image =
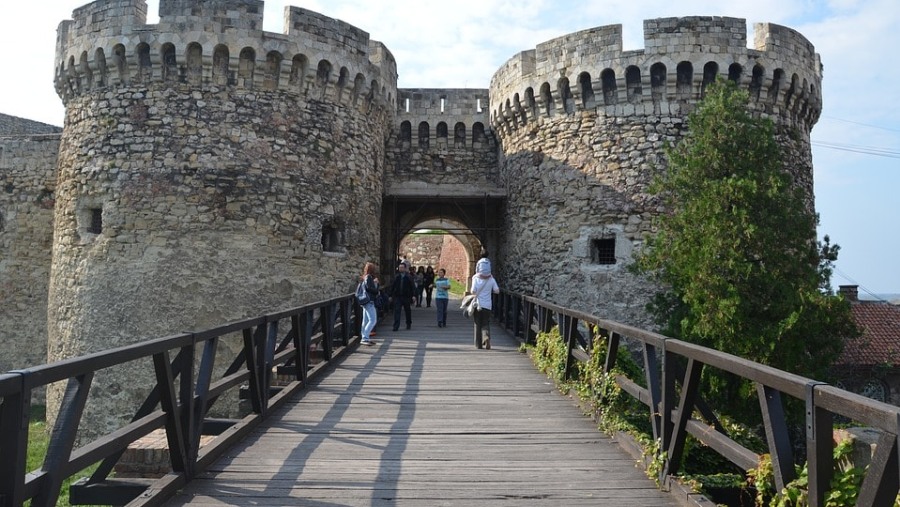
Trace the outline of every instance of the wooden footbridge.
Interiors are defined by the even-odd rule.
[[[732,441],[702,403],[698,385],[702,367],[726,369],[756,382],[777,486],[793,479],[795,461],[781,404],[783,395],[806,400],[809,414],[806,436],[810,505],[823,505],[830,481],[833,415],[841,415],[883,431],[856,505],[892,505],[898,490],[897,436],[900,431],[900,409],[735,357],[506,292],[497,301],[491,351],[474,348],[471,323],[451,309],[447,328],[437,328],[432,308],[415,309],[412,329],[393,332],[388,325],[379,326],[376,346],[358,346],[358,312],[349,296],[230,324],[212,330],[173,336],[58,363],[0,375],[0,507],[55,505],[64,479],[96,462],[101,464],[92,475],[69,488],[72,504],[141,505],[462,506],[642,506],[713,505],[700,495],[687,493],[668,478],[678,473],[686,436],[690,434],[745,469],[757,466],[760,456]],[[623,444],[598,431],[594,422],[544,375],[536,371],[519,344],[557,325],[568,349],[568,372],[595,347],[603,346],[607,372],[616,364],[620,344],[639,345],[645,353],[642,379],[616,378],[623,390],[657,411],[648,411],[654,435],[664,450],[658,488]],[[156,386],[127,425],[90,443],[76,445],[76,434],[95,372],[151,357]],[[58,381],[69,382],[43,466],[37,470],[26,470],[27,424],[32,391]],[[159,479],[127,479],[111,473],[129,443],[163,427],[168,441],[171,471]],[[249,414],[237,419],[212,418],[209,410],[227,391],[240,389],[250,402]],[[243,342],[243,353],[223,372],[213,373],[218,342],[231,339]],[[318,351],[324,360],[315,362],[310,351]]]
[[[376,347],[361,347],[272,415],[237,446],[177,494],[169,505],[259,505],[424,506],[676,505],[673,499],[658,489],[628,454],[597,430],[596,425],[530,364],[530,359],[518,351],[518,343],[498,329],[491,350],[474,349],[471,324],[458,311],[450,313],[448,328],[437,328],[433,308],[415,308],[413,329],[393,332],[389,324],[381,326]]]

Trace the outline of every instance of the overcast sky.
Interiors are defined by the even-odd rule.
[[[642,20],[673,16],[729,16],[747,19],[750,43],[754,22],[773,22],[797,29],[813,43],[824,64],[823,114],[812,133],[815,174],[816,207],[821,216],[820,236],[826,234],[842,247],[833,284],[860,284],[862,293],[900,293],[900,197],[900,69],[894,54],[900,47],[900,3],[896,0],[691,0],[603,0],[589,1],[551,0],[457,0],[453,2],[352,0],[267,0],[264,27],[267,31],[282,32],[284,5],[304,7],[357,26],[387,46],[397,59],[400,88],[488,88],[492,74],[510,57],[541,42],[582,29],[611,24],[623,24],[625,49],[643,49]],[[0,47],[5,47],[0,84],[0,112],[57,125],[63,123],[63,109],[52,84],[56,28],[61,20],[71,18],[72,10],[86,3],[80,0],[45,0],[38,2],[5,2],[0,20]],[[149,23],[157,20],[158,0],[148,1]]]

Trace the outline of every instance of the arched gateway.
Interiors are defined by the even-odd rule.
[[[403,238],[419,229],[427,229],[443,231],[457,239],[465,249],[468,268],[462,279],[466,279],[474,273],[475,262],[483,249],[494,253],[499,244],[505,195],[498,191],[489,194],[487,189],[472,189],[472,193],[453,196],[434,193],[424,195],[420,192],[407,195],[387,195],[383,205],[381,266],[387,267],[384,271],[388,276],[400,256],[406,253],[398,249]],[[478,190],[482,195],[471,195]]]
[[[399,105],[392,136],[388,142],[386,170],[382,206],[381,229],[381,264],[389,274],[398,257],[400,243],[404,236],[420,228],[432,228],[444,230],[460,238],[467,251],[470,262],[477,257],[482,247],[493,253],[499,248],[506,192],[499,178],[497,141],[488,123],[488,89],[449,90],[445,89],[399,89],[398,94]]]

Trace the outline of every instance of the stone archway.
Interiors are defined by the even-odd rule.
[[[442,268],[447,271],[447,276],[452,279],[464,284],[471,277],[474,264],[482,250],[483,246],[479,238],[461,224],[454,221],[445,220],[430,220],[418,225],[415,229],[401,238],[399,255],[408,259],[414,266],[421,265],[431,265],[436,270]]]
[[[385,196],[382,209],[381,244],[381,258],[382,274],[386,279],[392,275],[400,254],[400,244],[404,237],[418,230],[425,229],[441,230],[458,239],[465,249],[468,263],[465,278],[468,279],[474,271],[474,265],[482,250],[495,251],[499,248],[501,212],[504,201],[503,196],[485,194],[481,196],[449,196],[423,195]]]

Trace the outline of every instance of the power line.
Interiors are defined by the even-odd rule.
[[[900,129],[893,128],[874,125],[856,121],[827,116],[822,116],[821,119],[827,119],[847,123],[878,129],[887,131],[896,132],[900,132]]]
[[[811,141],[811,145],[835,150],[891,158],[896,158],[900,159],[900,151],[886,148],[861,146],[829,142],[825,141]]]
[[[858,288],[876,300],[884,302],[887,302],[852,278],[843,272],[834,265],[832,268],[834,272],[838,274],[845,279],[851,283],[858,286]]]

